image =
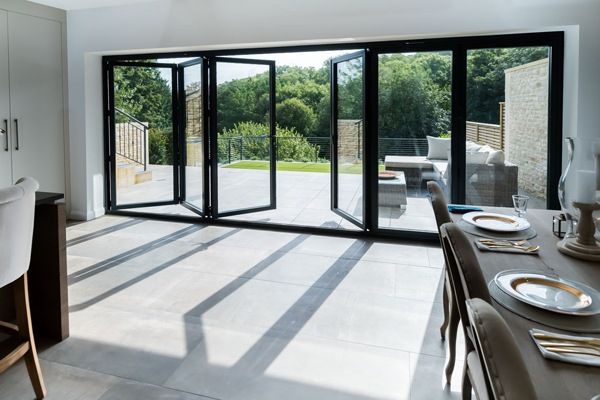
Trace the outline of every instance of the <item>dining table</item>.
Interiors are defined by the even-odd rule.
[[[506,321],[515,338],[528,370],[539,399],[550,400],[589,400],[600,393],[600,367],[587,366],[551,360],[544,358],[530,335],[529,330],[535,328],[562,334],[600,338],[600,333],[576,333],[550,327],[516,314],[492,299],[493,305]],[[520,269],[534,272],[557,275],[561,278],[579,282],[600,291],[600,263],[578,259],[559,253],[556,244],[560,239],[553,232],[553,216],[560,212],[552,210],[532,209],[527,212],[526,218],[538,235],[528,240],[531,244],[540,246],[537,254],[518,254],[503,252],[479,250],[475,243],[480,237],[466,232],[473,246],[484,277],[490,283],[499,272],[512,269]],[[484,211],[514,216],[515,212],[512,208],[482,207]],[[462,214],[450,214],[454,223],[462,220]],[[588,318],[600,318],[600,315],[596,315]],[[569,318],[582,318],[577,315]]]

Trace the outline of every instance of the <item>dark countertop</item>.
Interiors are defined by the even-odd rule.
[[[36,206],[38,205],[51,204],[55,203],[58,200],[60,200],[64,198],[64,194],[60,193],[44,192],[38,192],[40,191],[36,192]]]

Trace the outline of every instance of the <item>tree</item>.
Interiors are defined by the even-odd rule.
[[[289,98],[278,104],[277,103],[276,112],[277,122],[279,126],[290,129],[294,129],[298,132],[305,136],[309,136],[312,132],[316,121],[316,117],[313,110],[299,99],[297,98]]]
[[[151,128],[163,129],[172,126],[172,119],[171,88],[169,83],[162,77],[158,68],[146,67],[138,67],[118,66],[114,68],[115,103],[115,107],[129,114],[135,118],[143,122],[147,122]]]
[[[471,121],[495,124],[499,124],[499,103],[504,101],[505,83],[505,70],[514,67],[542,59],[548,57],[548,47],[527,47],[523,48],[480,49],[469,51],[467,59],[467,119]]]

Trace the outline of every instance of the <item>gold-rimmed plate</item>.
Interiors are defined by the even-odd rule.
[[[592,288],[580,283],[559,278],[540,273],[533,273],[521,270],[511,270],[500,272],[494,279],[496,285],[507,294],[521,301],[536,307],[563,314],[585,316],[600,314],[600,294]]]
[[[530,228],[530,223],[526,220],[522,218],[501,214],[486,212],[471,212],[463,215],[463,220],[468,223],[482,229],[500,232],[517,232]]]

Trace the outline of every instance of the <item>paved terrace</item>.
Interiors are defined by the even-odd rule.
[[[228,217],[230,219],[310,226],[321,226],[344,229],[358,229],[330,210],[330,173],[277,171],[277,208],[273,210]],[[245,169],[219,168],[219,211],[224,212],[230,210],[268,204],[269,180],[267,171]],[[428,199],[409,191],[406,207],[379,207],[379,223],[380,227],[404,230],[437,231],[434,216]],[[154,177],[151,181],[124,188],[118,189],[118,204],[138,202],[167,200],[172,198],[173,177],[171,167],[150,165]],[[363,213],[359,206],[361,199],[361,176],[357,174],[344,174],[340,182],[340,205],[349,213],[359,216]],[[188,167],[186,171],[187,201],[200,205],[202,181],[201,167]],[[196,215],[181,206],[148,207],[142,211],[183,215]]]

